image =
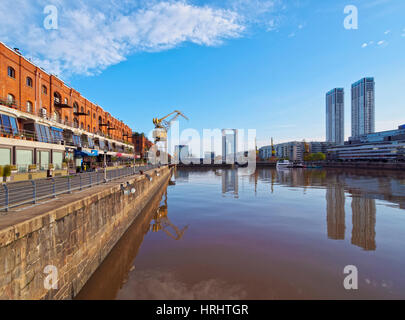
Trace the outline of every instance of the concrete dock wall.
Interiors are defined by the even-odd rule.
[[[134,220],[157,192],[166,186],[171,174],[171,169],[165,167],[149,171],[146,175],[125,178],[107,184],[69,195],[65,195],[58,199],[29,208],[13,212],[0,219],[0,299],[69,299],[74,298]],[[50,279],[56,280],[57,288],[50,288],[55,282]],[[130,192],[135,187],[135,193]]]

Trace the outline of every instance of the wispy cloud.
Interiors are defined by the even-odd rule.
[[[74,74],[92,74],[97,73],[110,66],[125,60],[131,54],[142,51],[158,51],[170,49],[187,42],[205,46],[218,46],[225,40],[242,36],[246,28],[246,17],[236,10],[216,7],[194,5],[184,0],[172,1],[133,1],[125,0],[121,1],[109,0],[102,2],[95,0],[81,1],[53,0],[39,0],[35,2],[23,0],[2,0],[2,8],[14,8],[12,18],[5,9],[0,12],[0,40],[12,46],[18,46],[37,63],[52,73],[67,75]],[[49,4],[57,5],[59,29],[55,30],[46,30],[43,26],[43,8]]]

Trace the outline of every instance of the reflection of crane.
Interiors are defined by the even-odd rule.
[[[167,133],[170,128],[172,122],[174,121],[181,116],[187,120],[189,120],[183,113],[177,110],[175,110],[175,111],[171,113],[160,119],[159,118],[155,118],[153,119],[153,123],[155,126],[155,133],[154,137],[155,139],[155,143],[161,141],[166,141],[167,139]],[[169,120],[167,120],[170,116],[174,115],[175,113],[175,116]]]
[[[188,228],[188,226],[186,226],[181,230],[176,226],[172,224],[167,215],[168,215],[167,197],[167,193],[166,191],[165,196],[164,205],[160,206],[157,211],[155,215],[154,220],[155,220],[152,226],[152,230],[153,232],[157,232],[161,230],[163,230],[167,235],[175,240],[180,240],[183,236],[185,232]],[[175,233],[175,235],[168,230],[170,227]]]

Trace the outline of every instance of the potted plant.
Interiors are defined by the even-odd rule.
[[[11,171],[13,174],[17,173],[18,169],[16,165],[11,165],[10,168],[11,166]]]
[[[67,164],[67,160],[63,160],[62,164],[62,168],[65,169],[67,169],[68,165]]]
[[[28,166],[28,171],[31,172],[35,172],[37,169],[37,165],[36,164],[32,164]]]
[[[53,170],[54,168],[54,164],[50,163],[49,165],[48,163],[48,168],[49,170]]]
[[[4,165],[3,172],[3,180],[4,182],[8,182],[10,181],[11,173],[11,167],[10,165],[6,165],[5,167]]]

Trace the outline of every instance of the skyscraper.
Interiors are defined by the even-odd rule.
[[[352,137],[357,137],[361,135],[375,132],[375,85],[374,78],[363,78],[352,85],[351,93],[352,107]]]
[[[222,152],[223,162],[230,163],[236,163],[237,157],[237,152],[238,134],[238,130],[236,129],[223,129],[222,132]]]
[[[339,145],[344,144],[344,88],[336,88],[326,93],[326,140],[327,142],[339,144]]]

